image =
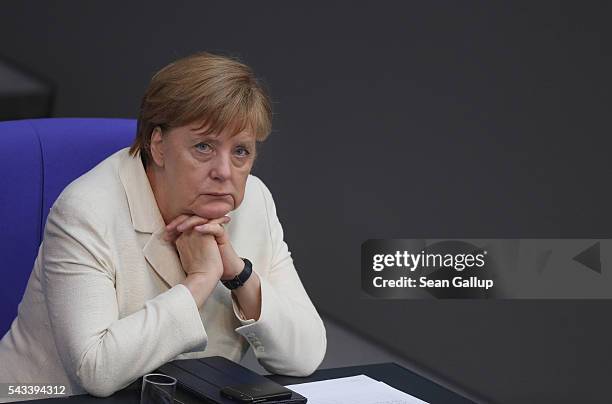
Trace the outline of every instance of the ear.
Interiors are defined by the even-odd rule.
[[[152,132],[150,143],[150,150],[153,161],[157,166],[164,167],[164,157],[163,140],[161,128],[157,125]]]

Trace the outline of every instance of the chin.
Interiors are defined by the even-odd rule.
[[[212,203],[208,203],[195,209],[194,212],[198,216],[209,219],[215,219],[223,216],[229,213],[233,208],[229,203],[217,202]]]

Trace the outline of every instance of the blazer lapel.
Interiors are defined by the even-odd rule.
[[[143,247],[143,253],[146,259],[158,275],[171,287],[183,281],[186,277],[174,244],[166,242],[163,238],[165,224],[159,210],[147,176],[140,158],[140,152],[133,157],[128,153],[127,148],[119,167],[119,175],[125,191],[129,207],[134,230],[139,233],[150,234],[150,237]]]
[[[164,227],[162,227],[153,233],[144,247],[143,251],[145,258],[162,279],[171,287],[183,281],[186,277],[181,264],[178,254],[174,245],[163,240]]]

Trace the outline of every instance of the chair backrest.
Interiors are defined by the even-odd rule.
[[[92,168],[111,154],[131,144],[136,133],[136,121],[131,119],[89,118],[51,118],[47,119],[30,119],[0,122],[0,337],[5,334],[16,315],[18,304],[21,300],[37,254],[49,209],[64,188],[71,182]]]

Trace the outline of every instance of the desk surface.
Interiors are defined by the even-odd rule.
[[[392,363],[377,364],[318,370],[309,377],[301,378],[273,375],[267,377],[281,384],[286,385],[364,374],[377,380],[385,382],[391,386],[417,397],[431,404],[473,404],[474,402],[431,381],[399,365]],[[64,404],[74,403],[107,404],[140,404],[140,391],[137,382],[131,385],[109,397],[103,399],[87,395],[80,395],[68,397],[26,401],[33,404],[51,403]],[[186,396],[185,392],[177,391],[177,401],[189,404],[198,401]]]

